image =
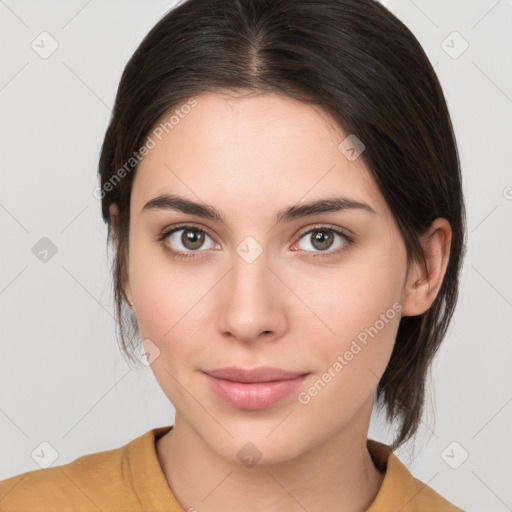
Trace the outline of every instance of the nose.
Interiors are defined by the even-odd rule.
[[[218,314],[219,328],[224,336],[228,335],[242,342],[249,342],[261,339],[263,335],[267,340],[278,338],[286,328],[286,300],[290,300],[285,295],[283,289],[286,289],[273,271],[269,268],[265,253],[258,256],[254,261],[247,260],[237,254],[234,258],[232,269],[225,278],[219,290],[218,303]]]

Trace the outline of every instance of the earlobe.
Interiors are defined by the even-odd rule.
[[[451,226],[445,218],[437,218],[426,233],[420,239],[425,257],[425,263],[417,261],[411,271],[404,289],[402,301],[402,316],[418,316],[428,310],[434,301],[442,285],[449,259],[452,234]]]

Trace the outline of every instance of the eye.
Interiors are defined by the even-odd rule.
[[[340,230],[327,226],[316,226],[301,236],[300,240],[305,240],[306,243],[303,245],[302,250],[313,252],[312,257],[320,257],[336,255],[345,250],[354,242],[353,238]],[[339,241],[336,243],[336,238]]]
[[[174,257],[180,259],[197,257],[195,253],[207,252],[200,248],[221,248],[205,230],[194,225],[187,224],[187,225],[176,226],[164,232],[157,240],[164,243],[164,248]],[[354,243],[353,238],[339,229],[334,228],[330,226],[317,226],[304,233],[296,245],[300,245],[300,240],[305,240],[307,244],[299,249],[312,253],[310,257],[323,257],[334,256],[345,250]],[[206,240],[210,240],[210,247],[204,247]],[[336,238],[339,240],[336,245]]]
[[[181,225],[183,226],[176,227],[163,233],[158,240],[163,241],[168,240],[168,242],[164,242],[164,247],[174,256],[178,258],[183,258],[194,257],[194,253],[205,251],[198,251],[205,245],[205,241],[209,239],[211,243],[210,248],[218,248],[219,246],[211,238],[206,231],[193,225]]]

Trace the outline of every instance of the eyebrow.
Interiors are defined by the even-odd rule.
[[[334,213],[353,209],[362,210],[376,215],[375,210],[368,204],[345,197],[335,197],[333,198],[326,198],[305,203],[301,203],[287,207],[279,211],[276,216],[276,223],[289,222],[296,219],[323,213]],[[193,215],[226,224],[224,215],[212,206],[204,203],[198,203],[180,196],[173,194],[161,194],[147,202],[142,209],[141,214],[146,211],[155,210],[171,210]]]

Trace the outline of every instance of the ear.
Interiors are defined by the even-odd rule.
[[[117,257],[119,257],[119,220],[119,211],[116,203],[112,203],[109,207],[110,220],[113,232],[116,250]],[[129,281],[128,270],[128,259],[126,262],[126,268],[124,269],[125,277],[123,285],[124,294],[128,301],[133,300],[133,298]]]
[[[419,315],[428,310],[434,301],[441,287],[449,260],[452,232],[449,222],[443,218],[437,218],[432,224],[426,233],[419,238],[425,255],[426,266],[421,262],[415,263],[411,269],[404,288],[402,299],[402,316],[412,316]]]

